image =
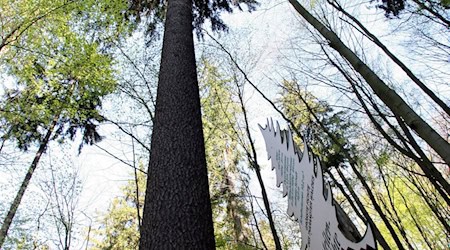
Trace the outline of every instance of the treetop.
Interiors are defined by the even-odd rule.
[[[249,12],[254,11],[259,4],[256,0],[193,0],[193,27],[200,33],[201,28],[205,21],[210,20],[212,31],[226,31],[227,27],[221,18],[220,12],[225,11],[231,13],[234,7],[242,11],[243,9],[242,5],[246,5]],[[167,1],[157,0],[147,1],[135,0],[131,0],[131,4],[130,9],[132,13],[135,13],[136,17],[136,21],[140,22],[140,14],[143,14],[148,17],[151,17],[147,31],[153,32],[156,24],[164,19]]]

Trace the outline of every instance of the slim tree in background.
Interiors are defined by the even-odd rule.
[[[2,137],[17,142],[18,148],[27,151],[34,143],[38,143],[39,147],[15,197],[3,221],[0,233],[0,247],[7,238],[8,231],[35,170],[50,141],[57,139],[62,142],[66,139],[74,139],[78,130],[83,132],[83,141],[80,147],[80,151],[83,144],[92,144],[101,140],[101,136],[97,132],[96,127],[102,120],[96,108],[101,106],[101,96],[111,93],[115,85],[110,68],[110,58],[97,53],[97,45],[86,44],[78,40],[78,44],[70,44],[76,48],[83,47],[86,52],[82,55],[76,49],[65,53],[77,51],[79,58],[71,57],[71,63],[51,65],[43,58],[36,58],[33,64],[25,64],[11,70],[21,71],[15,75],[20,79],[17,88],[9,90],[6,94],[5,102],[0,103],[1,108],[0,117],[5,123],[6,134]],[[85,71],[96,72],[87,77],[83,76]],[[103,65],[103,70],[95,70],[99,65]],[[83,66],[77,66],[79,62],[83,62]],[[66,61],[70,57],[62,57]],[[90,90],[85,86],[91,86]],[[40,133],[40,129],[46,132]]]
[[[447,165],[450,164],[450,144],[446,141],[420,116],[391,88],[376,74],[352,51],[344,44],[336,34],[325,26],[317,19],[308,12],[298,1],[290,0],[291,4],[299,14],[321,34],[329,42],[329,46],[335,50],[352,65],[352,66],[365,80],[374,92],[386,105],[393,113],[397,115],[420,137],[442,158]],[[441,180],[439,172],[435,169],[429,169],[430,174],[435,178]]]
[[[57,140],[61,143],[68,138],[73,140],[79,130],[83,133],[83,143],[91,144],[101,139],[96,130],[97,125],[103,120],[98,111],[102,103],[102,97],[114,91],[116,85],[111,66],[111,57],[106,54],[109,38],[119,39],[128,33],[132,27],[129,22],[122,21],[124,13],[128,13],[128,5],[122,2],[92,1],[77,2],[73,1],[41,1],[37,3],[25,0],[18,1],[3,1],[0,7],[2,19],[8,21],[1,22],[0,59],[1,74],[13,77],[13,85],[7,87],[0,102],[0,118],[4,132],[2,139],[16,142],[19,149],[26,151],[36,144],[38,148],[18,191],[2,221],[0,232],[0,249],[6,239],[10,227],[35,170],[50,141]],[[91,24],[84,22],[89,15]]]

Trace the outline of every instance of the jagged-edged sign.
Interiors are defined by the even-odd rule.
[[[283,195],[288,197],[288,211],[289,216],[293,216],[299,221],[302,238],[302,250],[308,249],[315,250],[371,250],[376,249],[376,243],[370,226],[368,226],[364,236],[359,242],[353,242],[347,239],[338,228],[338,223],[330,186],[324,182],[321,166],[319,159],[310,153],[306,144],[303,153],[296,147],[290,130],[280,130],[278,122],[276,131],[272,121],[264,128],[260,126],[260,128],[264,138],[269,159],[271,159],[272,169],[276,169],[276,181],[278,188],[283,182]]]

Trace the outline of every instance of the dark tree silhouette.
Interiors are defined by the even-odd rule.
[[[405,0],[383,0],[379,1],[375,0],[371,0],[371,2],[377,2],[376,6],[379,8],[384,10],[387,17],[392,16],[397,16],[399,15],[401,11],[405,9]]]

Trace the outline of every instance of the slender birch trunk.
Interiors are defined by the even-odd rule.
[[[450,116],[450,107],[442,100],[430,89],[399,59],[373,34],[356,18],[343,9],[339,4],[334,1],[327,0],[329,4],[342,13],[347,17],[353,21],[362,31],[361,33],[366,36],[381,49],[385,52],[385,54],[401,68],[419,88],[431,98],[436,104],[440,106],[445,113]]]
[[[16,196],[11,205],[6,217],[3,222],[2,226],[0,230],[0,250],[4,243],[6,238],[13,219],[15,215],[31,179],[33,174],[36,169],[42,155],[45,151],[50,140],[50,138],[57,123],[57,119],[54,119],[47,132],[43,140],[40,144],[40,146],[32,162]]]
[[[330,46],[349,62],[358,73],[362,76],[372,89],[377,96],[391,109],[393,113],[399,115],[412,130],[413,130],[445,161],[447,165],[450,165],[450,144],[446,141],[408,105],[397,93],[385,84],[360,58],[343,43],[335,33],[330,30],[312,15],[296,0],[288,0],[291,4],[300,15],[319,32],[322,36],[328,40]]]

